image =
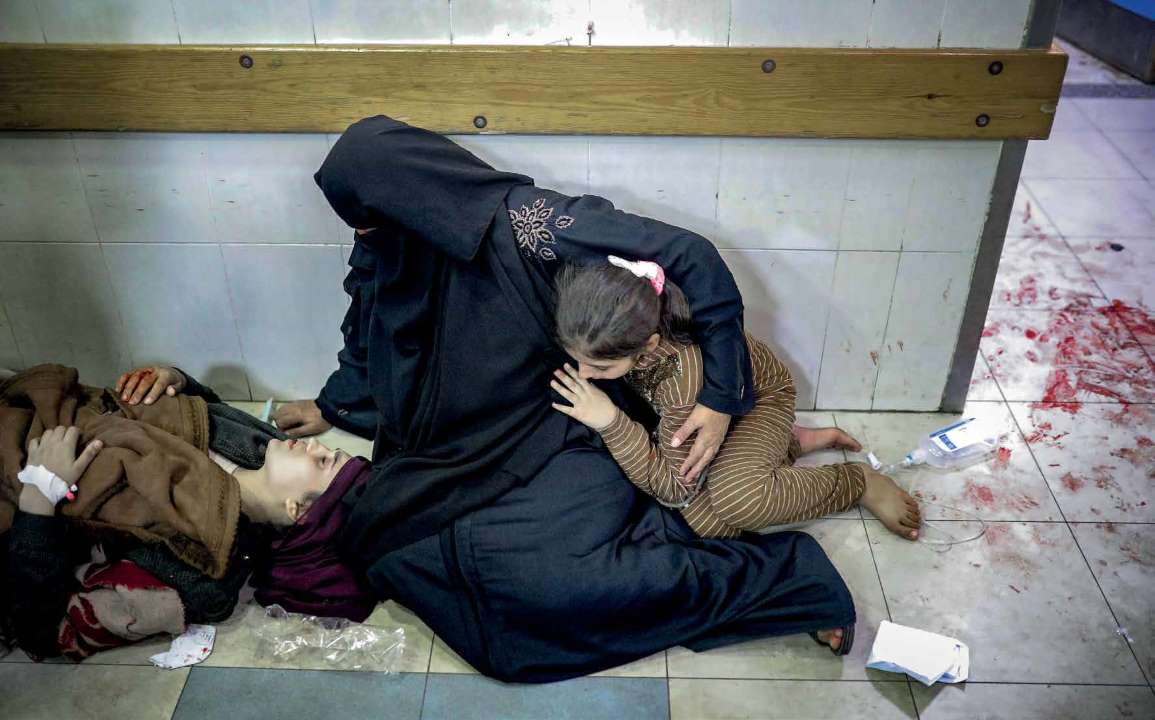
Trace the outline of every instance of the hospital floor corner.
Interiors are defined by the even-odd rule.
[[[1155,88],[1139,86],[1072,47],[1072,58],[1052,137],[1029,145],[964,415],[988,418],[1008,431],[996,453],[983,463],[955,473],[911,470],[899,477],[927,502],[928,538],[967,537],[977,515],[987,524],[980,539],[951,545],[906,542],[889,533],[868,513],[855,510],[806,525],[845,578],[859,611],[853,653],[838,659],[806,637],[767,639],[698,654],[677,648],[598,675],[542,686],[505,685],[478,675],[411,613],[392,602],[381,605],[368,622],[406,630],[406,644],[395,673],[336,670],[322,660],[279,662],[259,651],[252,612],[219,627],[214,653],[200,665],[175,671],[152,668],[147,658],[168,648],[167,639],[103,653],[82,664],[32,663],[19,651],[0,660],[0,718],[146,718],[194,720],[257,718],[531,718],[708,720],[712,718],[1155,718],[1155,266]],[[970,680],[960,685],[925,687],[907,677],[864,668],[875,634],[883,619],[955,637],[970,647]],[[870,412],[800,412],[803,425],[840,425],[884,459],[898,459],[920,434],[950,423],[959,415]],[[338,433],[330,440],[350,451],[368,453],[367,443]],[[844,460],[840,452],[826,451],[804,459],[817,464]],[[257,414],[261,403],[238,403]]]

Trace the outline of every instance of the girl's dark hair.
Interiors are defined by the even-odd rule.
[[[667,278],[662,294],[658,295],[648,279],[638,277],[628,270],[606,263],[590,265],[568,265],[559,271],[556,282],[557,290],[556,328],[557,338],[562,347],[574,350],[592,359],[617,359],[635,355],[643,351],[650,336],[655,333],[666,339],[681,343],[691,343],[691,314],[687,300],[680,289]]]

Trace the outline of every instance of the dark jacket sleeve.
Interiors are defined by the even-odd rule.
[[[222,401],[215,391],[201,383],[187,372],[179,368],[174,368],[184,376],[186,383],[184,388],[181,392],[186,395],[200,397],[211,403],[221,403]]]
[[[60,654],[57,640],[60,623],[64,616],[69,599],[79,588],[74,576],[67,539],[68,525],[61,517],[35,515],[17,511],[10,531],[6,582],[10,590],[13,620],[19,646],[32,656],[39,658],[54,657]]]
[[[366,315],[372,307],[373,276],[375,268],[375,256],[359,242],[354,246],[350,258],[350,270],[344,281],[345,292],[350,296],[350,305],[341,327],[345,345],[338,354],[338,369],[331,374],[316,400],[323,417],[334,426],[368,439],[374,439],[377,425],[377,410],[370,393],[367,368],[368,342],[367,333],[369,319]]]
[[[732,274],[711,242],[696,234],[658,221],[617,210],[610,201],[590,194],[575,198],[536,187],[518,187],[511,193],[509,201],[516,238],[533,244],[533,248],[521,248],[553,273],[565,262],[587,263],[604,262],[609,254],[632,260],[650,260],[662,266],[668,278],[683,290],[691,307],[694,336],[702,351],[706,380],[697,402],[728,415],[744,415],[754,404],[751,361],[744,335],[742,299]],[[521,223],[516,216],[528,213]]]

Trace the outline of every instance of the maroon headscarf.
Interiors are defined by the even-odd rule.
[[[327,490],[313,504],[272,546],[268,559],[252,574],[256,600],[263,605],[278,604],[292,612],[329,617],[341,617],[360,622],[366,619],[377,604],[377,599],[363,579],[338,557],[336,544],[346,517],[343,499],[346,493],[366,481],[370,475],[371,464],[362,457],[353,457],[339,471]]]

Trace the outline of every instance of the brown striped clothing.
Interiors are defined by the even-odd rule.
[[[817,518],[829,513],[847,510],[856,504],[866,485],[862,465],[847,463],[817,467],[793,467],[800,450],[793,433],[796,391],[789,371],[762,342],[746,334],[753,367],[755,406],[749,414],[735,419],[700,488],[685,485],[679,471],[689,453],[692,441],[674,449],[670,441],[694,408],[703,383],[702,355],[696,345],[677,344],[664,339],[656,350],[646,356],[624,377],[653,407],[661,418],[654,437],[619,409],[614,421],[600,432],[608,448],[631,482],[664,504],[679,508],[692,528],[702,537],[734,537],[744,531]]]

